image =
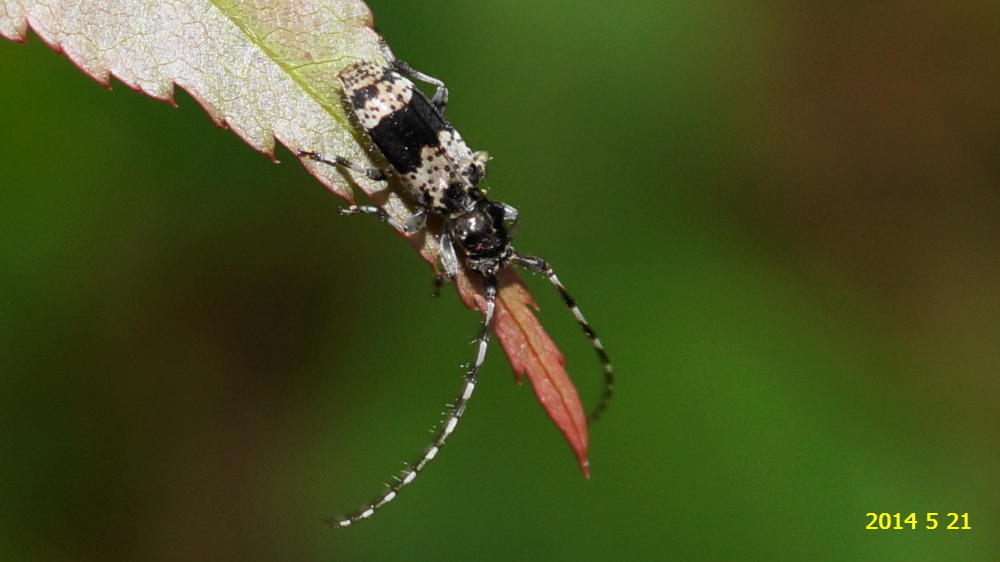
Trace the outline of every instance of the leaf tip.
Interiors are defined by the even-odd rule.
[[[272,142],[271,148],[260,151],[274,164],[281,164],[281,161],[276,157],[277,152],[276,147]]]
[[[575,455],[584,477],[589,478],[588,444],[589,438],[586,419],[579,396],[565,369],[564,358],[533,313],[538,307],[514,271],[504,270],[501,274],[501,288],[497,298],[497,313],[492,327],[509,359],[516,376],[526,375],[542,407],[561,432]],[[461,275],[455,280],[460,294],[469,308],[483,310],[484,306],[480,282]]]

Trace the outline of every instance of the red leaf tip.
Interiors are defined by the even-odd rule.
[[[516,274],[510,270],[502,270],[499,276],[500,285],[493,330],[505,351],[517,378],[526,374],[541,405],[559,429],[575,454],[584,477],[590,478],[588,455],[589,436],[586,417],[578,394],[565,368],[564,357],[539,322],[533,311],[539,308]],[[461,275],[456,282],[461,296],[467,307],[482,311],[485,307],[481,284]]]

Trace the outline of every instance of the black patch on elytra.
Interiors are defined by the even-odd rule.
[[[356,110],[364,108],[367,101],[377,96],[378,94],[377,84],[373,84],[366,87],[354,90],[350,100],[353,108]],[[399,75],[386,67],[379,79],[380,82],[395,82],[402,79]],[[360,81],[358,77],[353,77],[350,82],[345,82],[342,76],[341,80],[345,87],[351,87],[352,82]]]
[[[368,131],[374,143],[393,167],[400,173],[413,172],[420,165],[420,152],[424,146],[439,146],[438,135],[441,130],[452,130],[451,126],[431,104],[427,98],[414,87],[410,102],[401,109],[386,116],[373,128]]]
[[[360,109],[364,108],[368,100],[374,98],[377,94],[377,87],[373,85],[361,89],[355,90],[351,96],[351,104],[354,109]]]

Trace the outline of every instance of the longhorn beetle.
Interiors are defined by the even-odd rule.
[[[405,234],[411,234],[425,227],[428,212],[443,217],[443,227],[439,240],[441,265],[444,273],[435,279],[435,295],[444,282],[454,278],[462,269],[480,275],[484,279],[485,310],[477,339],[475,360],[467,367],[464,385],[429,447],[386,491],[363,509],[330,522],[336,527],[346,527],[369,517],[396,497],[438,453],[456,427],[465,410],[476,385],[478,372],[485,359],[498,288],[496,273],[513,264],[543,275],[555,287],[596,350],[603,369],[605,382],[603,397],[588,419],[596,420],[609,404],[613,387],[612,367],[603,345],[549,264],[541,258],[519,254],[511,246],[511,228],[519,216],[515,207],[489,199],[479,185],[484,176],[488,155],[484,152],[472,152],[459,134],[443,115],[449,92],[442,81],[419,72],[392,56],[385,48],[389,65],[361,62],[348,65],[339,74],[345,97],[355,119],[391,167],[387,169],[363,167],[341,156],[330,159],[313,152],[299,152],[299,156],[361,174],[373,180],[384,181],[396,177],[406,193],[421,208],[412,221],[403,225],[380,207],[353,205],[341,210],[343,215],[373,214]],[[436,93],[429,99],[405,76],[433,85]]]

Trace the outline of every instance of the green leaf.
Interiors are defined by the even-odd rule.
[[[111,75],[135,90],[172,103],[175,86],[181,87],[197,99],[216,123],[230,128],[253,148],[273,156],[276,139],[292,150],[308,149],[324,153],[361,157],[365,156],[342,109],[336,76],[342,67],[356,60],[383,60],[378,36],[371,27],[372,17],[367,5],[357,0],[278,0],[256,1],[160,0],[87,0],[71,3],[41,0],[1,0],[0,33],[11,40],[25,40],[28,27],[100,83],[109,86]],[[350,199],[350,189],[337,170],[317,168],[310,170],[335,193]]]

